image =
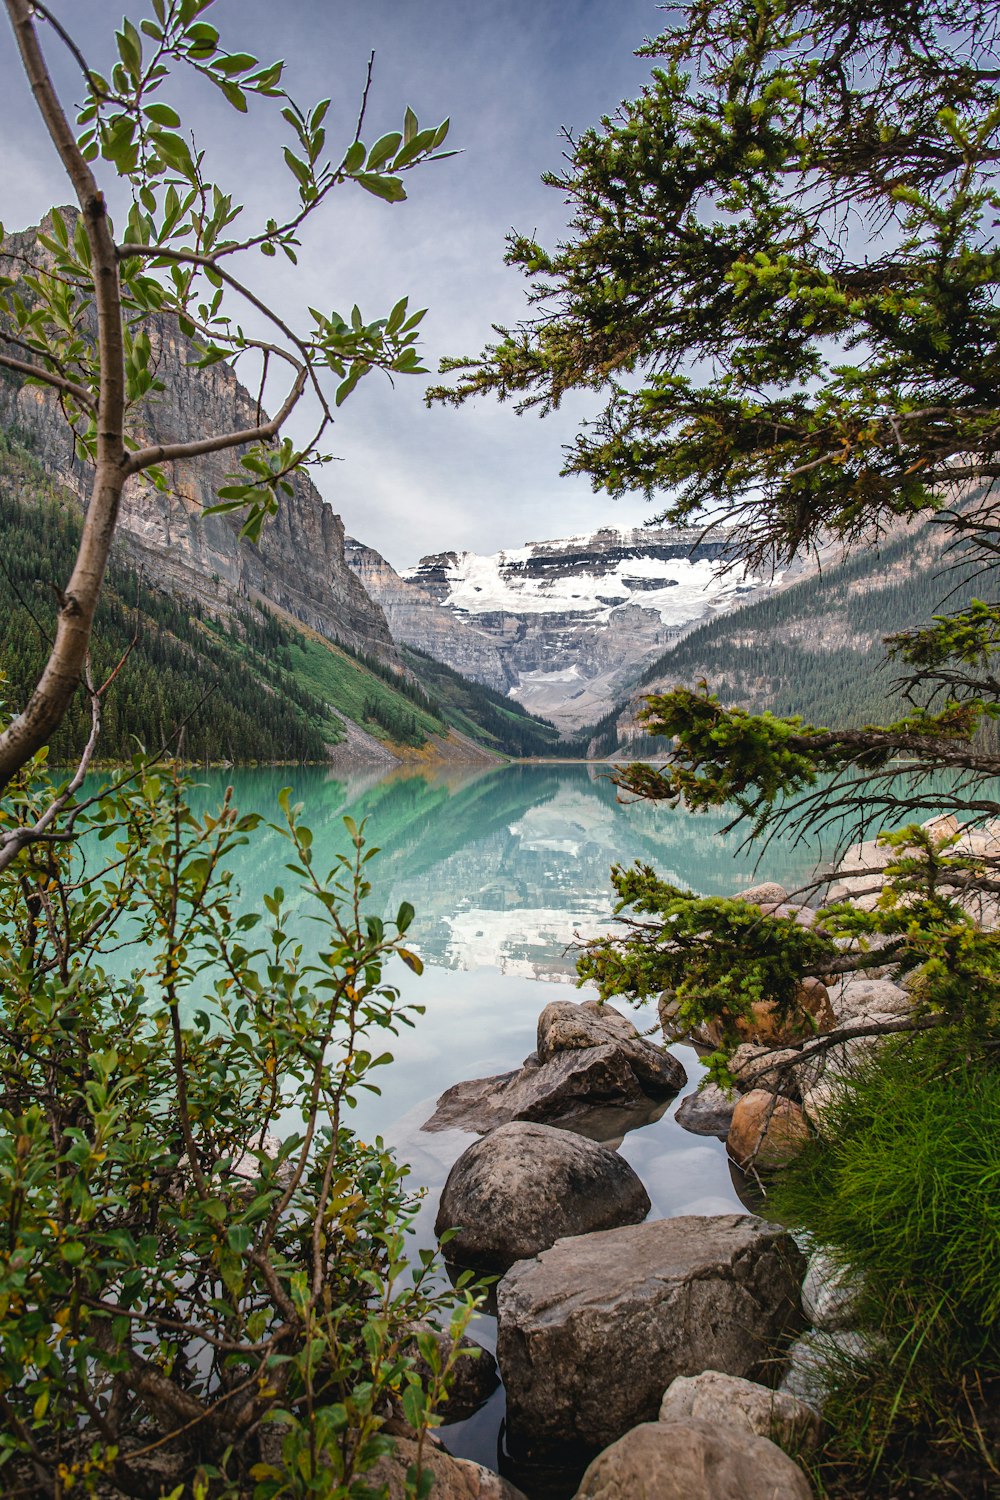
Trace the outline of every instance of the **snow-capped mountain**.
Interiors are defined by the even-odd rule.
[[[599,719],[622,696],[646,664],[699,621],[772,587],[775,580],[753,578],[734,562],[728,538],[721,532],[704,539],[693,529],[620,530],[608,528],[589,535],[535,543],[491,555],[451,552],[423,558],[416,566],[393,578],[390,589],[375,587],[367,574],[365,584],[386,610],[396,637],[470,673],[470,638],[491,640],[497,653],[486,680],[497,686],[495,660],[501,661],[510,696],[568,730]],[[442,628],[445,617],[453,621],[454,631]]]
[[[594,623],[607,623],[614,612],[633,603],[655,613],[668,626],[682,626],[744,587],[743,577],[723,576],[718,563],[725,544],[704,543],[692,554],[693,539],[682,533],[619,532],[603,531],[593,535],[532,544],[486,556],[467,552],[428,557],[402,575],[437,594],[440,602],[456,612],[474,616],[489,614],[583,614]]]

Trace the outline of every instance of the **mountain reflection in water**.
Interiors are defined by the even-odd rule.
[[[369,867],[374,884],[374,903],[389,912],[408,899],[418,913],[410,935],[427,964],[470,971],[487,965],[511,976],[574,979],[573,936],[589,937],[607,929],[612,912],[610,865],[638,860],[652,865],[663,878],[703,894],[728,895],[760,878],[777,879],[792,887],[807,877],[815,857],[807,850],[772,846],[755,876],[753,856],[739,852],[740,836],[714,837],[725,818],[641,803],[619,804],[606,766],[516,765],[484,770],[462,768],[423,774],[404,769],[341,779],[315,767],[209,773],[195,805],[216,802],[227,779],[233,783],[238,807],[275,816],[278,789],[290,782],[314,833],[319,859],[349,847],[341,818],[367,819],[367,835],[382,851]],[[276,834],[262,833],[234,857],[236,873],[249,904],[282,874],[284,850]]]

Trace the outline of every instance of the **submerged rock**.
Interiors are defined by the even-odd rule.
[[[577,1491],[576,1500],[811,1500],[813,1491],[800,1468],[770,1440],[732,1427],[690,1420],[682,1422],[656,1422],[639,1425],[602,1452],[589,1466]]]
[[[650,1209],[650,1200],[638,1176],[622,1157],[584,1137],[538,1123],[517,1121],[503,1126],[468,1147],[452,1168],[443,1191],[435,1225],[436,1234],[460,1225],[459,1234],[446,1245],[445,1254],[450,1261],[484,1270],[502,1270],[551,1246],[557,1239],[644,1220]]]
[[[773,1357],[783,1333],[800,1325],[799,1294],[804,1261],[787,1232],[752,1215],[682,1216],[561,1240],[534,1259],[516,1263],[498,1285],[498,1359],[507,1392],[510,1442],[521,1451],[553,1443],[593,1448],[613,1441],[633,1425],[656,1418],[665,1387],[679,1374],[696,1374],[707,1368],[753,1376]]]

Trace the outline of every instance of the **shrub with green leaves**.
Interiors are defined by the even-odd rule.
[[[364,1475],[393,1444],[383,1428],[394,1415],[423,1436],[448,1385],[453,1359],[412,1326],[429,1318],[459,1334],[475,1305],[467,1284],[448,1296],[432,1291],[433,1258],[408,1266],[404,1242],[414,1206],[401,1169],[378,1142],[364,1143],[350,1130],[351,1103],[389,1056],[382,1040],[413,1018],[383,970],[393,956],[421,970],[404,937],[414,912],[404,903],[392,923],[365,913],[373,848],[347,819],[352,851],[321,869],[300,807],[280,798],[296,901],[279,888],[265,899],[267,917],[240,913],[226,858],[261,822],[224,802],[214,813],[193,814],[181,776],[139,760],[112,785],[68,804],[58,837],[34,840],[0,876],[0,1423],[0,1486],[5,1496],[106,1492],[134,1495],[320,1496],[330,1500],[367,1493]],[[6,827],[34,824],[55,793],[41,755],[9,791],[1,816]],[[304,912],[318,919],[307,946],[294,931]],[[431,1480],[416,1465],[407,1491],[424,1495]]]

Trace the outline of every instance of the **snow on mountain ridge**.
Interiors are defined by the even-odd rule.
[[[657,613],[662,623],[677,628],[731,601],[738,595],[761,584],[728,558],[725,537],[707,547],[693,531],[606,530],[593,534],[534,543],[488,555],[466,551],[429,556],[401,575],[411,583],[434,583],[438,600],[443,606],[466,615],[501,614],[559,614],[587,616],[590,623],[608,623],[616,610],[633,604]],[[710,556],[690,557],[693,550],[710,550]]]
[[[533,543],[487,555],[455,550],[428,556],[397,578],[397,588],[453,622],[454,642],[442,628],[431,651],[456,664],[469,636],[491,639],[502,662],[507,694],[568,731],[596,721],[630,690],[644,666],[702,620],[770,589],[777,580],[752,577],[739,562],[730,535],[721,529],[708,534],[692,528],[628,529],[606,528],[592,534]],[[406,616],[405,629],[415,630],[418,626]]]

